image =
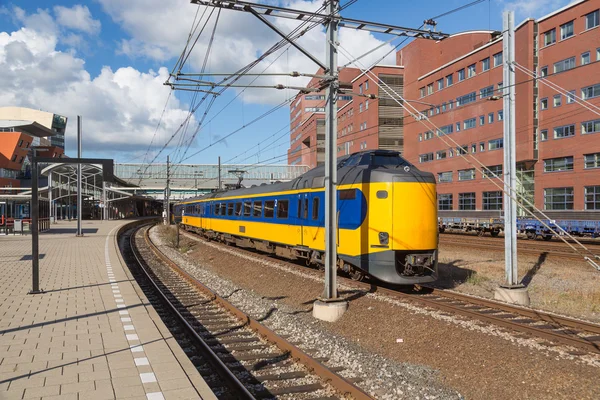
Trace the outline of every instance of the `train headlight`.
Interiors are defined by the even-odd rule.
[[[389,241],[389,234],[386,232],[380,232],[379,235],[379,241],[381,245],[388,245]]]

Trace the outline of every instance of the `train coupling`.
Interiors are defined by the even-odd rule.
[[[432,253],[411,253],[405,255],[404,260],[399,260],[397,267],[400,275],[409,276],[418,276],[427,275],[426,270],[433,271],[434,266],[435,262],[435,255]]]

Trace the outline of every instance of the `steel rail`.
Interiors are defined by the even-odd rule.
[[[160,250],[152,241],[149,236],[149,230],[145,230],[145,237],[146,242],[154,254],[162,261],[170,267],[184,279],[201,291],[213,298],[214,301],[233,314],[243,322],[245,322],[248,327],[284,352],[287,352],[294,359],[334,387],[339,392],[344,395],[356,400],[373,400],[375,399],[348,380],[339,375],[317,360],[279,335],[236,307],[228,301],[206,286],[180,267]]]
[[[596,343],[576,336],[557,332],[565,328],[581,329],[587,333],[600,333],[600,325],[565,317],[558,316],[547,312],[519,307],[505,303],[460,294],[440,289],[435,289],[424,286],[423,287],[433,291],[428,295],[417,295],[403,292],[376,284],[376,292],[405,301],[424,304],[432,308],[476,319],[518,332],[523,332],[538,337],[584,350],[591,353],[600,354],[600,342]],[[459,305],[453,305],[446,302],[448,299],[452,300],[461,301],[470,305],[485,307],[489,310],[496,310],[514,314],[514,316],[505,316],[501,317],[483,313],[479,310],[469,309]],[[345,285],[354,288],[369,291],[371,290],[371,283],[358,282],[351,279],[339,276]],[[537,322],[546,322],[558,325],[554,327],[537,328],[533,325],[522,322],[511,321],[510,318],[519,319],[520,317],[533,319]],[[299,266],[292,263],[286,263],[295,268],[306,270],[306,267]],[[196,235],[186,232],[185,236],[200,238]],[[445,299],[444,300],[434,299],[434,295]],[[268,259],[270,257],[254,254],[262,258]]]
[[[173,312],[176,317],[185,325],[189,332],[201,346],[203,351],[208,357],[210,362],[216,369],[217,374],[222,378],[244,399],[257,399],[248,390],[244,385],[235,375],[223,362],[198,333],[194,329],[181,313],[177,309],[175,305],[170,301],[166,295],[160,288],[145,267],[138,250],[134,242],[137,231],[148,225],[147,224],[134,228],[134,232],[131,235],[129,245],[136,260],[140,268],[148,280]],[[145,238],[147,237],[149,229],[145,230]]]

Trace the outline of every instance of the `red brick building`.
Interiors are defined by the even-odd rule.
[[[338,99],[338,157],[369,148],[382,148],[402,151],[404,142],[403,129],[403,111],[399,104],[392,100],[379,97],[385,97],[370,77],[364,76],[357,68],[346,68],[340,71],[340,82],[352,82],[351,92],[364,95],[375,94],[379,98],[374,99],[342,93]],[[325,91],[306,94],[299,94],[290,106],[290,148],[288,152],[288,163],[292,165],[301,164],[313,167],[324,164],[325,120]],[[403,66],[376,66],[370,70],[382,81],[385,82],[397,92],[403,95]],[[318,79],[314,78],[307,87],[317,87]]]
[[[574,101],[574,95],[600,107],[600,3],[596,1],[578,1],[537,20],[529,19],[517,26],[515,59],[519,65],[537,73],[571,93],[562,94],[519,70],[516,74],[516,133],[519,191],[543,210],[564,212],[600,209],[600,133],[600,109],[589,110]],[[501,174],[503,161],[502,38],[498,32],[477,31],[456,34],[442,41],[415,40],[398,52],[397,59],[404,67],[406,99],[416,99],[428,105],[412,103],[439,131],[412,118],[406,118],[404,125],[404,156],[420,168],[434,173],[438,178],[438,203],[441,216],[456,212],[487,211],[491,214],[499,214],[502,207],[502,193],[486,176],[493,177],[492,173]],[[459,153],[472,155],[490,170],[481,173],[463,157],[457,157]]]

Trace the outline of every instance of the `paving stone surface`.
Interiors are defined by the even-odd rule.
[[[76,222],[61,222],[54,224],[49,232],[40,234],[40,286],[45,293],[32,295],[28,293],[32,285],[31,236],[0,236],[0,400],[19,399],[76,399],[80,400],[134,398],[156,399],[175,398],[215,399],[213,394],[171,336],[119,258],[115,237],[118,228],[126,221],[83,221],[83,237],[75,237]],[[167,363],[171,366],[169,376],[164,375],[161,365]],[[177,377],[177,387],[173,387],[173,378]]]

